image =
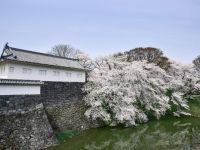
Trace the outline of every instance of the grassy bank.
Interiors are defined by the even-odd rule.
[[[65,142],[66,139],[71,138],[79,134],[81,132],[77,130],[66,130],[62,132],[58,132],[57,131],[56,136],[58,140],[60,144],[61,143]]]
[[[200,117],[200,95],[196,95],[198,96],[192,96],[192,98],[190,98],[189,102],[190,112],[192,116],[196,117]]]

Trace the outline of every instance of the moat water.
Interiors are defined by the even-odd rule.
[[[50,148],[47,150],[200,150],[200,118],[190,117],[185,117],[183,118],[165,118],[158,121],[158,120],[151,121],[145,124],[130,128],[104,128],[92,129],[82,132],[78,135],[71,138],[66,139],[64,143],[59,145],[55,147]]]

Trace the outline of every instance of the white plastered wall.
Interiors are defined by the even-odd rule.
[[[9,79],[29,80],[36,80],[45,81],[64,82],[85,82],[85,71],[78,71],[70,69],[63,69],[47,67],[31,65],[19,64],[11,63],[7,63],[9,64],[5,64],[5,70],[6,70],[4,75],[0,76],[0,78]],[[27,68],[31,69],[31,72],[27,73],[23,73],[23,68]],[[41,75],[39,72],[39,70],[46,70],[46,75]],[[12,72],[8,71],[10,67],[14,67],[14,71]],[[60,72],[59,73],[59,75],[55,75],[54,71]],[[70,72],[71,76],[69,74]]]
[[[39,95],[40,93],[40,85],[0,85],[0,95]]]

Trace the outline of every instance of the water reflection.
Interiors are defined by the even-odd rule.
[[[134,128],[130,128],[122,129],[124,128],[110,129],[112,128],[95,129],[89,130],[84,132],[78,136],[71,139],[67,140],[67,142],[57,147],[53,148],[55,150],[83,150],[81,149],[88,150],[118,150],[176,150],[200,150],[200,120],[196,118],[183,118],[179,119],[175,118],[171,119],[166,119],[159,121],[154,121]]]

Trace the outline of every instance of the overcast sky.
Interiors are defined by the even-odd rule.
[[[115,0],[0,0],[0,48],[2,49],[5,43],[8,42],[10,46],[42,52],[47,52],[54,44],[69,44],[87,53],[92,57],[105,55],[138,47],[143,47],[150,46],[160,48],[169,58],[182,62],[189,63],[198,55],[200,55],[200,0]]]

